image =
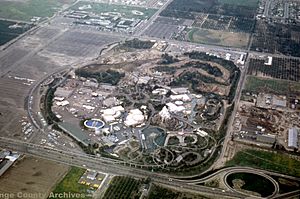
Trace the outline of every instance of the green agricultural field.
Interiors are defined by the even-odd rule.
[[[300,167],[299,169],[300,162],[295,159],[292,158],[287,154],[276,152],[259,151],[259,150],[248,149],[239,152],[234,156],[232,160],[228,161],[225,166],[246,166],[263,169],[276,172],[294,176],[300,176]]]
[[[230,32],[221,31],[204,29],[193,28],[188,34],[188,40],[195,43],[211,44],[216,45],[229,47],[246,48],[248,44],[249,36],[250,35],[246,33]]]
[[[218,3],[222,4],[226,4],[238,6],[254,7],[257,7],[259,2],[259,0],[218,0]]]
[[[269,79],[252,76],[248,76],[245,84],[244,90],[249,92],[253,92],[268,91],[274,93],[282,94],[286,94],[290,92],[292,93],[300,91],[300,83],[292,82],[285,80],[273,79]]]
[[[129,198],[139,198],[140,194],[139,192],[139,188],[141,184],[141,182],[129,177],[117,176],[112,179],[112,180],[109,187],[106,191],[103,197],[103,199],[110,199]]]
[[[18,23],[19,27],[17,28],[10,28],[8,27],[16,24],[15,22],[7,21],[0,20],[0,46],[13,39],[17,37],[28,30],[32,27],[32,25],[25,23]]]
[[[79,7],[86,5],[91,5],[92,8],[90,9],[86,9],[83,11],[91,11],[97,14],[99,14],[107,12],[117,12],[121,14],[123,18],[130,18],[147,19],[154,15],[157,10],[158,9],[151,9],[139,7],[134,7],[122,5],[108,4],[103,3],[87,2],[79,2],[69,9],[78,10]],[[141,15],[137,15],[132,11],[138,11],[144,14]]]
[[[35,16],[44,18],[46,17],[50,17],[54,15],[54,13],[61,9],[63,5],[72,3],[75,0],[31,0],[17,1],[13,1],[7,0],[9,1],[0,1],[0,17],[2,18],[9,19],[26,21],[30,21],[31,18]]]
[[[67,174],[62,180],[62,181],[58,183],[54,189],[51,194],[53,195],[61,193],[77,193],[82,194],[83,198],[88,199],[92,198],[88,193],[87,191],[88,187],[84,185],[79,184],[78,182],[81,176],[84,174],[85,170],[85,169],[80,168],[76,167],[72,167],[70,171]],[[53,198],[50,194],[49,198]],[[73,198],[79,198],[75,196],[74,196]]]

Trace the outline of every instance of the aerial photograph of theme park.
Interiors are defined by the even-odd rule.
[[[0,198],[49,199],[53,198],[108,199],[209,199],[222,198],[239,199],[244,198],[295,199],[300,197],[300,1],[295,0],[90,0],[2,0],[0,7]]]

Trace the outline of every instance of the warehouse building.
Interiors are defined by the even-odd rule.
[[[288,146],[289,148],[293,148],[297,149],[298,147],[298,132],[296,128],[290,128],[288,134]]]
[[[274,144],[276,140],[276,136],[275,135],[267,134],[261,134],[263,135],[258,134],[256,137],[256,140],[259,142],[267,144]]]

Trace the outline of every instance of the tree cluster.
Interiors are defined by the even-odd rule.
[[[109,69],[107,71],[99,72],[92,72],[87,70],[83,68],[79,69],[78,68],[75,72],[76,75],[81,77],[88,78],[93,78],[97,80],[99,84],[100,83],[108,83],[114,85],[116,85],[125,75],[124,73],[120,73],[117,71]]]
[[[123,46],[128,48],[143,49],[148,49],[152,48],[152,47],[154,44],[154,42],[148,41],[144,41],[137,39],[131,39],[133,40],[128,40],[124,42]]]

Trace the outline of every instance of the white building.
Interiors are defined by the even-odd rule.
[[[176,101],[174,100],[179,101],[177,100],[182,101],[189,101],[192,99],[186,94],[181,94],[177,95],[171,95],[170,97],[172,101]]]
[[[266,65],[271,66],[272,64],[273,57],[269,56],[266,58],[268,58],[267,62],[263,63]]]
[[[185,107],[181,105],[182,106],[178,106],[175,104],[170,102],[166,104],[168,108],[169,111],[174,113],[179,112],[181,112],[185,110]]]
[[[288,134],[288,147],[293,148],[298,148],[298,132],[296,128],[290,128]]]
[[[103,119],[106,123],[109,123],[114,121],[122,115],[122,112],[124,112],[124,108],[121,106],[117,106],[107,109],[101,110]]]
[[[178,94],[184,94],[189,93],[189,92],[188,88],[182,87],[178,87],[180,88],[173,88],[172,87],[171,92],[177,95]]]
[[[55,103],[57,106],[66,106],[70,104],[69,101],[65,100],[63,101],[59,101]]]
[[[125,121],[124,122],[125,125],[128,126],[135,126],[143,123],[145,119],[144,115],[143,115],[142,111],[141,111],[138,109],[133,109],[132,111],[131,109],[127,116]]]

